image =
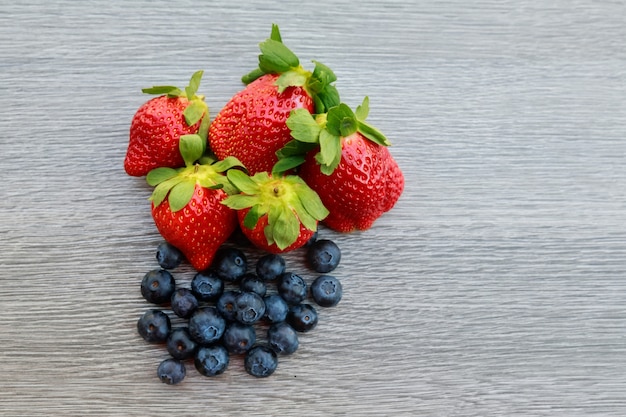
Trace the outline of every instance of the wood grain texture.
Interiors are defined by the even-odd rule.
[[[0,155],[0,267],[0,416],[104,416],[227,415],[622,416],[626,414],[626,230],[626,51],[626,6],[621,1],[561,0],[413,2],[409,0],[301,2],[296,8],[277,1],[225,2],[159,1],[0,1]],[[184,84],[195,69],[206,70],[201,88],[214,114],[240,86],[239,77],[255,65],[258,42],[267,36],[272,21],[280,24],[284,40],[306,62],[315,58],[335,69],[344,100],[353,107],[369,94],[371,106],[370,121],[387,134],[408,182],[397,206],[366,233],[343,235],[322,231],[340,244],[345,254],[337,275],[343,280],[345,296],[339,307],[322,310],[319,327],[302,337],[300,351],[282,360],[274,377],[258,380],[247,376],[237,358],[225,374],[212,381],[191,370],[185,383],[172,388],[157,381],[155,367],[167,355],[162,347],[145,345],[134,331],[137,318],[148,307],[139,294],[140,277],[155,266],[154,251],[160,239],[152,223],[146,198],[151,190],[139,179],[126,177],[122,168],[130,119],[143,100],[140,88],[161,83]],[[301,253],[291,253],[287,262],[293,270],[305,271]],[[186,286],[194,273],[183,267],[175,276]]]

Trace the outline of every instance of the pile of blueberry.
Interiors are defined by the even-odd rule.
[[[183,260],[182,253],[165,241],[158,246],[156,257],[161,268],[150,271],[141,280],[141,293],[147,301],[160,307],[146,311],[137,322],[137,330],[144,340],[151,343],[164,343],[170,356],[158,366],[157,374],[162,383],[179,384],[186,375],[185,360],[192,361],[198,372],[206,376],[215,376],[223,373],[229,364],[231,355],[243,355],[245,371],[256,377],[267,377],[277,369],[278,356],[292,354],[299,347],[298,333],[311,331],[318,323],[318,315],[314,306],[306,301],[309,295],[318,306],[329,307],[337,305],[343,295],[340,280],[326,273],[333,271],[339,263],[342,254],[337,245],[329,239],[316,239],[307,244],[306,257],[310,268],[321,274],[309,286],[300,275],[286,270],[285,258],[276,254],[265,254],[257,260],[254,272],[248,272],[247,256],[237,248],[225,246],[219,249],[210,268],[194,275],[189,288],[178,287],[170,270],[178,267]],[[168,306],[173,314],[185,324],[175,327],[164,309]],[[257,329],[266,330],[266,341],[257,341]],[[267,290],[271,282],[275,291]]]

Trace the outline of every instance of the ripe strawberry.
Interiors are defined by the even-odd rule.
[[[291,140],[289,129],[285,123],[292,109],[305,109],[311,112],[320,112],[339,102],[337,90],[331,84],[336,78],[330,69],[317,62],[313,72],[305,70],[300,64],[298,57],[282,43],[278,27],[274,24],[271,37],[260,44],[259,67],[241,79],[248,86],[233,96],[215,118],[210,127],[209,138],[211,149],[220,160],[232,155],[238,158],[252,175],[262,171],[270,172],[277,161],[276,152]]]
[[[254,245],[271,253],[283,253],[303,246],[313,235],[317,229],[318,222],[328,215],[328,211],[323,205],[318,196],[300,177],[293,175],[282,175],[276,172],[269,174],[265,172],[258,173],[251,177],[238,170],[232,170],[227,173],[228,178],[233,185],[241,190],[241,194],[228,196],[222,203],[238,211],[237,215],[242,232]]]
[[[195,269],[201,271],[209,267],[217,250],[228,238],[237,227],[236,212],[221,203],[229,194],[237,191],[228,181],[223,172],[232,167],[240,165],[233,157],[217,162],[202,159],[203,164],[195,161],[201,160],[203,152],[202,139],[197,135],[185,135],[180,138],[180,147],[187,167],[177,169],[167,168],[158,168],[147,174],[147,180],[150,185],[156,186],[152,195],[152,215],[157,229],[165,240],[180,250]]]
[[[160,167],[178,168],[184,166],[184,162],[179,150],[179,139],[182,135],[198,133],[206,141],[209,119],[207,106],[202,97],[196,94],[203,72],[198,70],[192,77],[189,85],[184,91],[172,86],[156,86],[142,90],[143,93],[160,95],[143,104],[137,111],[131,123],[128,147],[124,163],[124,167],[127,174],[133,176],[144,176],[153,169]]]
[[[315,118],[304,110],[293,112],[287,122],[296,141],[279,153],[284,159],[280,162],[291,167],[303,162],[298,174],[317,192],[330,213],[324,220],[324,224],[336,231],[347,232],[354,230],[367,230],[385,212],[393,207],[403,191],[405,178],[386,147],[390,144],[384,135],[364,121],[369,111],[367,96],[362,105],[357,108],[356,114],[344,104],[331,108],[325,115],[319,115]],[[319,147],[302,156],[302,152],[310,149],[312,144],[319,144]]]

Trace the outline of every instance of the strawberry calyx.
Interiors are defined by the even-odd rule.
[[[365,121],[369,113],[369,99],[366,95],[361,105],[353,112],[348,105],[342,103],[329,109],[326,113],[313,115],[305,109],[296,109],[292,111],[286,122],[291,131],[291,135],[294,139],[286,144],[277,154],[279,161],[275,167],[276,170],[285,171],[294,168],[303,163],[308,152],[319,146],[319,151],[315,157],[320,167],[321,172],[327,175],[331,174],[340,163],[343,139],[358,132],[369,140],[381,146],[389,146],[390,142],[383,133]]]
[[[227,194],[237,193],[238,189],[232,185],[224,173],[233,167],[244,167],[237,158],[231,156],[219,161],[215,157],[204,154],[204,144],[199,134],[194,135],[184,135],[180,137],[179,147],[186,166],[178,169],[163,167],[154,169],[147,174],[146,179],[148,184],[155,187],[150,198],[155,207],[167,199],[171,211],[175,212],[185,207],[193,197],[197,185],[209,189],[221,189]]]
[[[266,74],[278,74],[279,76],[275,82],[280,94],[289,87],[302,87],[313,100],[315,104],[316,113],[322,113],[339,103],[339,94],[336,88],[332,83],[336,80],[336,76],[330,68],[320,62],[312,61],[315,65],[312,72],[302,66],[299,59],[288,47],[283,44],[278,25],[273,24],[270,38],[259,44],[261,52],[259,56],[259,67],[242,77],[242,82],[247,85]]]
[[[182,90],[176,86],[164,85],[159,85],[142,89],[142,93],[156,95],[165,95],[169,98],[186,98],[189,103],[183,113],[186,122],[188,126],[192,126],[202,119],[198,133],[205,142],[208,135],[208,131],[210,122],[209,115],[209,110],[203,95],[198,95],[197,92],[204,72],[200,70],[194,73],[191,78],[188,85]]]
[[[282,250],[288,247],[296,241],[300,232],[300,225],[311,231],[317,230],[317,222],[323,220],[329,213],[316,192],[311,189],[301,178],[295,175],[276,175],[265,172],[260,172],[252,176],[236,169],[228,171],[226,175],[231,183],[241,192],[231,195],[221,202],[227,206],[236,210],[250,209],[243,220],[243,226],[252,230],[263,216],[267,216],[267,225],[263,230],[269,246],[274,244]]]

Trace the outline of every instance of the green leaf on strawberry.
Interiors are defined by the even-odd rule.
[[[311,144],[319,144],[319,151],[315,157],[323,173],[329,175],[334,171],[341,161],[342,147],[342,139],[350,136],[358,132],[372,142],[382,146],[389,146],[390,142],[379,130],[369,124],[365,120],[369,113],[369,98],[365,97],[354,113],[347,104],[341,103],[329,109],[326,113],[313,116],[305,109],[297,109],[292,111],[286,122],[291,131],[291,135],[294,139],[277,152],[279,159],[277,166],[288,169],[296,167],[299,161],[304,161],[304,156],[310,149]]]
[[[290,87],[303,87],[307,93],[314,101],[317,113],[322,113],[332,106],[339,104],[339,93],[332,83],[336,80],[336,76],[330,68],[314,60],[315,67],[312,72],[304,68],[296,54],[283,44],[278,26],[274,24],[269,38],[259,44],[261,52],[258,58],[258,67],[242,77],[242,82],[247,85],[266,74],[279,74],[276,85],[280,94]]]
[[[203,101],[197,100],[192,100],[187,107],[183,113],[186,122],[190,126],[198,122],[204,115],[207,111],[207,106]]]
[[[292,111],[286,123],[290,130],[292,137],[300,142],[317,143],[320,132],[322,128],[311,114],[305,109],[300,108]]]
[[[288,71],[293,68],[297,68],[300,64],[298,57],[287,47],[281,42],[270,38],[260,44],[261,54],[259,57],[259,67],[267,73],[283,73]]]
[[[204,152],[204,144],[202,139],[199,135],[195,134],[196,135],[183,135],[180,137],[179,146],[180,151],[186,166],[190,166],[194,164],[197,160],[201,158]]]
[[[146,179],[148,184],[155,187],[150,199],[156,207],[166,199],[169,203],[171,211],[175,212],[185,207],[193,196],[196,185],[209,189],[222,189],[228,194],[238,193],[238,189],[232,185],[224,173],[230,169],[236,167],[244,168],[242,164],[234,157],[229,157],[217,162],[216,158],[205,155],[204,151],[205,141],[197,134],[191,135],[181,135],[179,142],[179,150],[185,162],[185,167],[176,169],[163,167],[154,169],[147,174]]]
[[[192,181],[182,181],[177,184],[173,186],[169,192],[168,200],[171,212],[176,212],[185,207],[190,200],[194,193],[196,183]]]
[[[357,120],[354,113],[345,103],[340,103],[339,105],[332,108],[327,112],[326,130],[332,134],[338,136],[347,137],[354,133],[357,129]]]
[[[195,97],[197,92],[203,75],[203,72],[204,71],[200,70],[195,72],[192,76],[188,85],[185,89],[185,91],[187,98],[191,100]]]
[[[330,175],[338,165],[341,159],[341,152],[342,148],[341,141],[341,135],[334,134],[328,130],[321,130],[319,137],[320,152],[316,156],[316,161],[320,164],[322,172],[328,175]]]
[[[228,170],[227,176],[231,183],[240,190],[239,194],[230,195],[222,203],[236,210],[248,210],[242,222],[244,227],[251,230],[255,228],[260,220],[265,218],[267,223],[263,230],[267,245],[276,245],[281,251],[293,244],[299,238],[301,225],[312,231],[316,230],[317,222],[325,218],[328,212],[315,192],[299,177],[295,175],[275,175],[263,172],[250,176],[239,170]]]
[[[276,153],[278,160],[274,165],[272,169],[272,175],[278,175],[287,172],[297,167],[303,163],[305,159],[305,155],[316,147],[318,143],[308,143],[295,140],[289,142]]]
[[[277,41],[282,43],[282,39],[278,25],[274,24],[273,23],[270,37],[270,39]]]
[[[147,183],[152,186],[155,186],[159,184],[176,176],[178,172],[176,169],[164,167],[160,167],[162,168],[157,168],[152,170],[147,174],[146,179]]]
[[[184,177],[180,176],[176,176],[155,184],[155,188],[150,198],[150,199],[156,207],[161,204],[165,200],[168,195],[170,190],[175,186],[181,182],[184,181]],[[158,168],[154,171],[162,169]],[[151,174],[149,172],[148,176]]]
[[[144,94],[161,95],[166,95],[171,98],[176,97],[180,97],[184,94],[182,90],[175,86],[170,86],[164,85],[162,86],[154,86],[149,88],[145,88],[141,90]]]
[[[189,102],[183,113],[186,122],[188,126],[192,126],[202,119],[202,123],[198,134],[206,140],[209,124],[209,110],[207,105],[204,100],[204,95],[196,95],[203,75],[203,71],[199,70],[194,73],[184,91],[177,87],[164,85],[141,89],[143,93],[155,95],[166,95],[171,98],[176,97],[185,97]]]

